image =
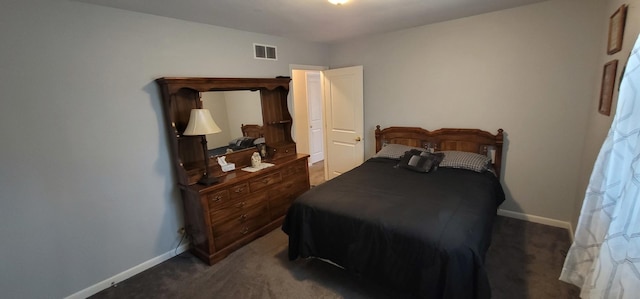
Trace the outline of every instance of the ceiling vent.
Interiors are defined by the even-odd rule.
[[[253,43],[254,49],[254,58],[256,59],[277,60],[276,51],[278,49],[274,46],[257,44]]]

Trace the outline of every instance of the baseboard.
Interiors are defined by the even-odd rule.
[[[526,214],[518,212],[511,211],[500,209],[499,208],[497,214],[503,216],[523,220],[531,222],[543,224],[556,227],[567,229],[570,234],[573,242],[573,230],[571,225],[569,222],[552,219],[549,218]]]
[[[174,250],[171,250],[161,255],[151,259],[111,277],[89,287],[75,293],[65,298],[66,299],[86,298],[112,286],[146,270],[163,262],[189,249],[189,244],[187,243]]]
[[[127,279],[167,260],[179,254],[188,250],[190,244],[184,244],[175,250],[171,250],[161,255],[140,264],[84,289],[73,294],[65,298],[66,299],[86,298],[95,294],[111,286]],[[503,216],[552,226],[567,229],[573,241],[573,228],[569,222],[552,219],[538,216],[500,209],[499,208],[497,214]]]

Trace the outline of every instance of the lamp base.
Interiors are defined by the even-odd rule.
[[[218,182],[218,178],[216,177],[204,177],[204,176],[198,181],[198,185],[199,184],[207,186],[212,185]]]

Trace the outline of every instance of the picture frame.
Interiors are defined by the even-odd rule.
[[[600,98],[598,112],[604,115],[610,116],[612,102],[617,70],[618,61],[617,59],[608,62],[604,65],[602,79]]]
[[[622,5],[611,15],[609,23],[609,29],[607,49],[607,54],[611,55],[612,54],[616,53],[622,49],[623,35],[625,26],[627,9],[627,5]]]

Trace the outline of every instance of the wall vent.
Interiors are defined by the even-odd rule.
[[[256,59],[277,60],[277,56],[276,54],[277,48],[274,46],[258,44],[254,43],[253,45],[254,49],[254,58]]]

